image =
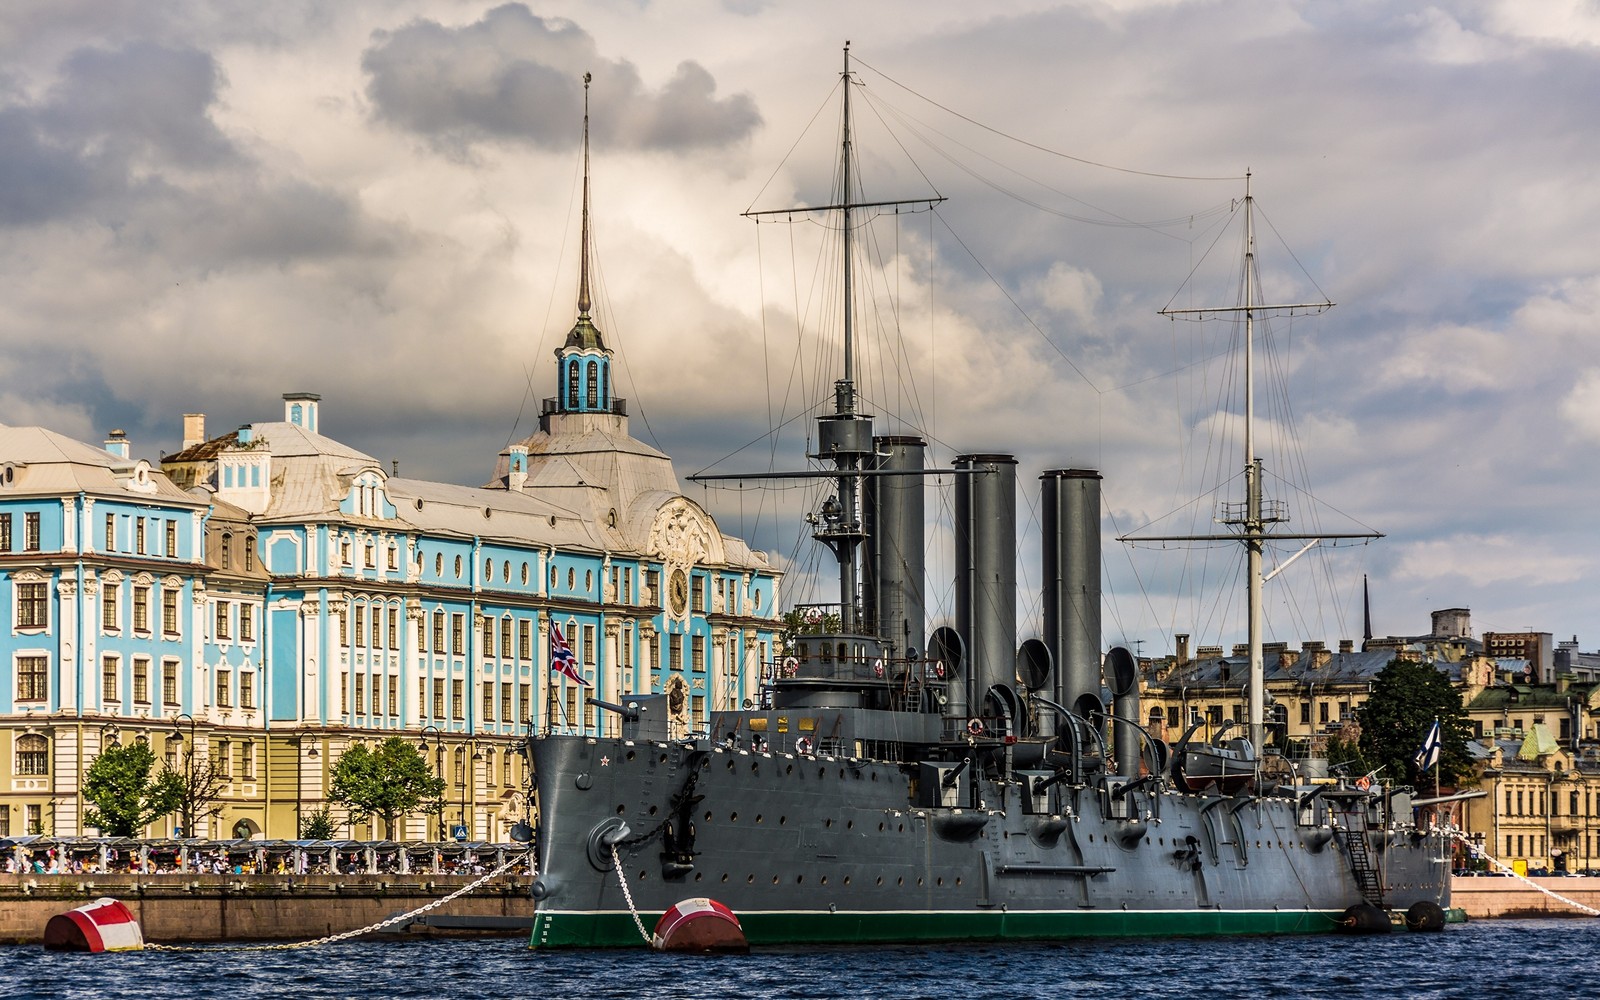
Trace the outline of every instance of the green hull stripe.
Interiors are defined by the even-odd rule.
[[[989,909],[985,911],[797,912],[751,912],[739,917],[750,945],[808,944],[907,943],[967,940],[1045,940],[1088,937],[1319,933],[1336,931],[1341,911],[1238,911],[1204,910],[1139,911],[1102,910],[1009,912]],[[536,948],[640,947],[645,946],[631,915],[625,911],[540,911],[536,913],[530,946]],[[660,914],[641,913],[646,930],[652,930]]]

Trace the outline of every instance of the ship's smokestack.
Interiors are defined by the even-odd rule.
[[[1116,646],[1108,652],[1104,667],[1105,679],[1113,697],[1113,713],[1115,720],[1111,737],[1118,770],[1129,779],[1138,778],[1140,769],[1140,730],[1133,723],[1139,722],[1140,702],[1136,660],[1126,647]]]
[[[926,441],[915,436],[882,436],[875,438],[874,468],[881,471],[903,471],[917,474],[868,477],[863,506],[866,553],[863,599],[868,628],[887,640],[895,657],[924,657],[926,649],[924,510],[923,466]]]
[[[1068,707],[1075,707],[1086,694],[1098,700],[1101,687],[1101,601],[1100,474],[1090,469],[1050,470],[1041,475],[1044,602],[1043,617],[1044,639],[1055,663],[1054,701]]]
[[[969,710],[976,715],[993,714],[994,708],[985,704],[985,696],[995,685],[1013,690],[1016,657],[1015,562],[1016,458],[1008,455],[969,455],[956,458],[955,551],[957,627],[966,647],[969,666]]]

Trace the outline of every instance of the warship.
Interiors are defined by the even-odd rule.
[[[1411,789],[1323,775],[1271,753],[1263,734],[1259,615],[1252,612],[1250,721],[1201,741],[1193,727],[1171,747],[1140,723],[1138,662],[1126,648],[1101,649],[1101,475],[1092,469],[1056,469],[1040,475],[1043,635],[1017,642],[1017,459],[1006,454],[963,454],[949,468],[929,470],[922,436],[875,433],[873,417],[862,410],[852,365],[850,282],[852,214],[868,206],[851,192],[851,54],[845,53],[837,231],[844,243],[844,364],[813,438],[832,493],[808,521],[838,567],[838,611],[792,639],[764,669],[760,700],[712,714],[705,732],[676,731],[666,694],[644,692],[591,708],[610,715],[612,737],[542,730],[527,739],[536,796],[533,948],[635,947],[651,939],[646,927],[681,902],[713,900],[735,914],[750,945],[1036,940],[1125,935],[1203,935],[1440,929],[1449,903],[1449,832],[1414,820]],[[953,482],[954,621],[927,632],[924,478],[936,472]],[[1253,552],[1251,596],[1259,607],[1259,548],[1275,527],[1256,475],[1248,475],[1244,513],[1228,536]]]

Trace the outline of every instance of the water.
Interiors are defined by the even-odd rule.
[[[1359,938],[1334,936],[1086,941],[1044,945],[763,950],[747,957],[665,956],[644,951],[530,952],[521,939],[356,941],[292,952],[218,951],[113,955],[51,953],[36,947],[0,948],[0,981],[6,998],[158,998],[164,1000],[273,997],[336,998],[474,998],[485,997],[670,1000],[705,997],[813,1000],[913,998],[1191,998],[1199,995],[1351,998],[1378,994],[1400,998],[1514,998],[1593,995],[1592,970],[1600,961],[1600,921],[1569,919],[1477,922],[1438,933]]]

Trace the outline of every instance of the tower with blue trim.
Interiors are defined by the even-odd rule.
[[[555,399],[557,411],[565,413],[613,413],[610,367],[612,352],[605,345],[602,334],[591,318],[590,274],[591,254],[588,89],[592,76],[584,73],[585,109],[583,124],[583,170],[581,255],[577,318],[561,347],[556,350],[559,385]]]

